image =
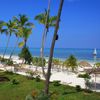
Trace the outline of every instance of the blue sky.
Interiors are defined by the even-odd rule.
[[[56,43],[56,48],[100,48],[100,8],[100,0],[65,0],[61,18],[60,27],[58,34],[59,34],[59,39]],[[35,25],[35,29],[34,27],[33,32],[28,41],[27,45],[30,47],[39,47],[41,46],[41,42],[43,29],[44,27],[36,21],[34,19],[35,16],[40,13],[44,12],[44,9],[48,7],[47,6],[48,0],[0,0],[0,20],[8,21],[10,19],[14,16],[15,16],[21,13],[21,14],[25,14],[29,16],[31,23],[32,21]],[[57,12],[60,0],[52,0],[51,9],[51,15],[57,15]],[[54,29],[52,28],[51,27],[47,37],[46,43],[46,47],[49,48],[51,44],[52,37],[54,32]],[[0,47],[5,47],[6,45],[7,37],[4,35],[0,36]],[[12,35],[10,43],[10,47],[13,47],[15,43],[16,39],[14,35],[13,37]]]

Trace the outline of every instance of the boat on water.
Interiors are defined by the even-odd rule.
[[[96,56],[97,55],[97,51],[95,47],[93,54],[93,56]]]

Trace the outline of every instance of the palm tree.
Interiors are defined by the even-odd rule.
[[[71,54],[67,60],[66,58],[65,65],[67,68],[71,68],[73,72],[77,66],[77,59],[72,55]]]
[[[23,42],[19,44],[24,44],[21,46],[25,47],[26,47],[26,44],[27,40],[32,32],[32,28],[34,27],[34,24],[30,22],[29,21],[28,17],[25,15],[19,15],[17,18],[15,15],[14,20],[15,21],[16,21],[18,27],[18,31],[23,39],[24,39],[24,42]],[[24,45],[25,46],[23,46],[23,45]]]
[[[50,54],[49,59],[47,72],[46,76],[45,89],[45,94],[48,94],[49,92],[49,85],[50,81],[49,83],[51,72],[51,68],[52,60],[54,49],[55,44],[57,37],[57,35],[59,27],[60,18],[61,14],[64,1],[65,0],[60,0],[60,3],[58,13],[56,24],[56,25],[53,38],[50,50]]]
[[[17,23],[18,31],[19,35],[20,33],[21,38],[23,38],[23,42],[21,42],[19,43],[19,47],[21,47],[26,48],[26,44],[29,37],[32,32],[32,28],[34,27],[34,24],[30,22],[29,23],[29,18],[25,15],[21,15],[17,16],[15,16],[13,17],[14,21]],[[22,65],[24,61],[24,60],[23,58]],[[23,49],[22,48],[22,50],[23,50]]]
[[[18,45],[19,37],[20,39],[21,35],[18,31],[14,33],[16,34],[15,35],[17,39],[14,47],[10,55],[9,59],[11,59],[13,55],[15,50]]]
[[[16,23],[13,21],[9,20],[9,22],[5,24],[5,27],[7,28],[3,29],[3,32],[7,33],[5,34],[8,35],[8,39],[6,47],[4,52],[3,57],[3,59],[5,55],[9,44],[10,38],[13,32],[14,34],[16,32],[15,27],[16,29]]]
[[[4,21],[0,21],[0,32],[2,35],[3,31],[3,27],[5,24],[5,22]]]
[[[44,54],[44,46],[46,38],[48,32],[50,27],[55,27],[56,23],[57,16],[50,16],[49,12],[50,14],[50,4],[51,0],[49,0],[48,6],[48,10],[45,10],[45,12],[40,14],[35,17],[35,21],[36,20],[41,24],[43,24],[45,28],[44,29],[43,35],[42,38],[41,53],[42,62],[43,64]],[[43,65],[42,63],[42,68],[44,76],[45,76],[44,67],[43,69]]]

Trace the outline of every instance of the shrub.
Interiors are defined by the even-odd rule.
[[[36,97],[36,100],[51,100],[50,97],[50,95],[46,95],[43,91]]]
[[[84,89],[83,88],[84,92],[89,93],[91,93],[94,92],[89,89]]]
[[[33,95],[27,95],[25,99],[26,100],[34,100],[32,96]]]
[[[38,57],[33,57],[32,64],[36,66],[42,66],[42,58]],[[43,66],[45,66],[46,61],[47,60],[43,59]]]
[[[25,60],[25,64],[31,64],[32,60],[32,56],[28,48],[29,47],[25,47],[23,48],[22,49],[22,50],[20,54],[19,53],[19,57]]]
[[[8,59],[6,63],[6,65],[11,66],[13,65],[13,61]]]
[[[53,85],[56,86],[60,86],[60,84],[61,86],[60,81],[53,81]]]
[[[15,85],[19,84],[19,81],[15,79],[13,79],[12,82],[13,86],[15,83]]]
[[[30,79],[34,79],[33,75],[34,76],[38,74],[34,71],[29,70],[26,72],[28,75],[29,80]]]
[[[81,89],[80,85],[76,85],[76,88],[75,88],[78,93],[79,91],[80,93]]]
[[[87,74],[79,74],[78,77],[83,78],[91,79],[89,78],[91,78],[89,74],[85,73]]]
[[[7,74],[13,75],[14,73],[11,71],[7,71],[9,70],[5,71],[6,75]]]
[[[35,78],[36,82],[40,82],[40,75],[37,75],[39,76],[35,76],[37,77]]]

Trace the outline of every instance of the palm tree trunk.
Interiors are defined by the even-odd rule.
[[[46,79],[46,74],[45,73],[43,64],[44,54],[44,47],[47,34],[48,30],[48,26],[47,28],[48,23],[48,19],[50,11],[50,8],[51,0],[49,0],[48,5],[47,15],[45,24],[45,28],[43,33],[42,40],[41,52],[42,64],[42,69],[43,75]]]
[[[4,52],[3,57],[3,59],[5,55],[7,50],[10,39],[11,35],[9,35],[6,47]]]
[[[12,56],[17,46],[19,39],[19,37],[18,37],[14,48],[13,49],[10,55],[9,59],[11,59]]]
[[[51,72],[51,67],[53,54],[55,44],[56,40],[56,38],[59,26],[60,18],[61,14],[64,1],[65,0],[60,0],[60,4],[58,12],[57,20],[55,29],[53,38],[51,47],[50,52],[49,60],[48,64],[48,68],[46,76],[45,89],[45,94],[48,94],[49,92],[49,85],[50,81],[49,83]]]

